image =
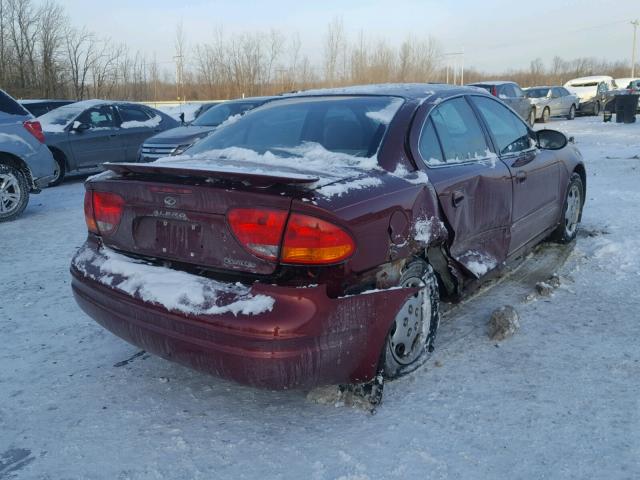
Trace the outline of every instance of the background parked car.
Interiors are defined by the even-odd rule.
[[[179,122],[164,113],[147,106],[123,102],[113,102],[98,100],[89,100],[74,103],[57,109],[39,117],[46,137],[46,143],[53,154],[57,164],[56,174],[51,184],[56,185],[62,182],[64,176],[68,173],[94,169],[103,162],[115,162],[136,161],[140,147],[145,140],[156,133],[178,126]]]
[[[508,81],[489,81],[470,84],[472,86],[483,88],[493,95],[499,98],[510,107],[532,126],[535,122],[535,113],[530,101],[526,97],[523,91],[517,83]]]
[[[207,103],[202,103],[194,112],[194,119],[196,119],[211,108],[212,107],[218,105],[223,102],[205,102]]]
[[[180,154],[198,140],[205,137],[220,125],[231,117],[242,114],[247,111],[262,105],[274,99],[283,98],[279,96],[272,97],[256,97],[227,101],[211,107],[192,122],[186,125],[163,132],[148,139],[142,146],[139,157],[140,161],[149,162],[165,156]]]
[[[614,79],[609,76],[591,76],[573,79],[565,83],[564,87],[570,92],[578,96],[580,100],[577,114],[588,115],[599,115],[602,110],[609,99],[610,92],[618,88]]]
[[[21,214],[28,204],[30,193],[39,193],[40,189],[48,184],[54,176],[55,162],[50,152],[44,144],[44,136],[39,122],[28,112],[4,91],[0,90],[0,222],[11,220]]]
[[[635,91],[633,92],[640,90],[640,78],[627,77],[623,78],[618,78],[614,80],[618,89],[625,89]]]
[[[32,99],[27,100],[20,100],[19,103],[27,110],[36,117],[38,117],[50,111],[60,107],[74,103],[76,101],[70,100],[50,100]]]
[[[565,117],[570,120],[574,120],[579,104],[579,98],[563,87],[538,86],[540,87],[532,87],[524,90],[525,94],[534,107],[535,116],[536,120],[540,120],[544,123],[548,121],[551,117]]]

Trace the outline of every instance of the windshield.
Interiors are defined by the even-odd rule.
[[[596,87],[598,86],[598,82],[586,82],[584,83],[570,83],[569,86],[572,87]]]
[[[547,96],[549,92],[550,89],[546,88],[534,88],[525,91],[525,95],[529,98],[543,98]]]
[[[232,116],[241,114],[248,110],[252,109],[263,104],[263,101],[255,101],[251,102],[232,102],[219,104],[211,107],[195,119],[192,123],[192,125],[201,126],[217,126],[224,122]]]
[[[79,104],[74,104],[63,106],[46,113],[38,118],[42,125],[56,125],[62,127],[64,127],[87,108],[87,104]]]
[[[189,155],[215,150],[222,150],[237,147],[250,150],[262,154],[269,152],[282,156],[293,156],[312,145],[318,149],[360,157],[371,157],[376,154],[387,126],[404,100],[391,97],[343,97],[333,96],[331,97],[302,97],[272,102],[215,131],[209,136],[187,151]]]

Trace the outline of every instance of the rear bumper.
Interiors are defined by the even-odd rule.
[[[256,314],[195,314],[172,311],[159,304],[142,300],[138,295],[125,292],[116,287],[106,285],[95,272],[89,273],[78,262],[91,261],[86,252],[88,247],[98,253],[101,248],[88,241],[81,260],[76,256],[71,268],[73,293],[79,306],[98,323],[125,340],[147,351],[190,367],[241,383],[266,388],[307,388],[319,385],[364,382],[374,377],[387,333],[398,310],[415,289],[395,289],[339,298],[328,298],[324,285],[305,288],[282,287],[257,283],[250,287],[250,294],[268,296],[274,300],[271,310]]]

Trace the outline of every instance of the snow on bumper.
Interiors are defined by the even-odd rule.
[[[131,343],[150,352],[196,369],[245,384],[273,388],[311,387],[318,385],[366,381],[373,378],[387,333],[398,310],[415,289],[396,289],[338,298],[329,298],[323,285],[305,288],[286,287],[256,283],[250,286],[224,283],[131,259],[88,241],[75,256],[71,266],[73,294],[82,309],[104,327]]]

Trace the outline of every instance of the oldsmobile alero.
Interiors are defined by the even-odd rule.
[[[499,100],[479,89],[425,84],[368,86],[304,92],[266,104],[221,128],[180,155],[147,163],[106,164],[107,171],[87,181],[84,207],[89,237],[71,263],[73,293],[82,309],[111,332],[149,352],[219,376],[255,386],[285,388],[369,382],[380,373],[391,379],[418,367],[432,350],[439,322],[439,302],[460,296],[467,286],[547,238],[569,243],[576,235],[585,197],[586,174],[579,150],[561,133],[549,130],[532,131],[519,116]]]

